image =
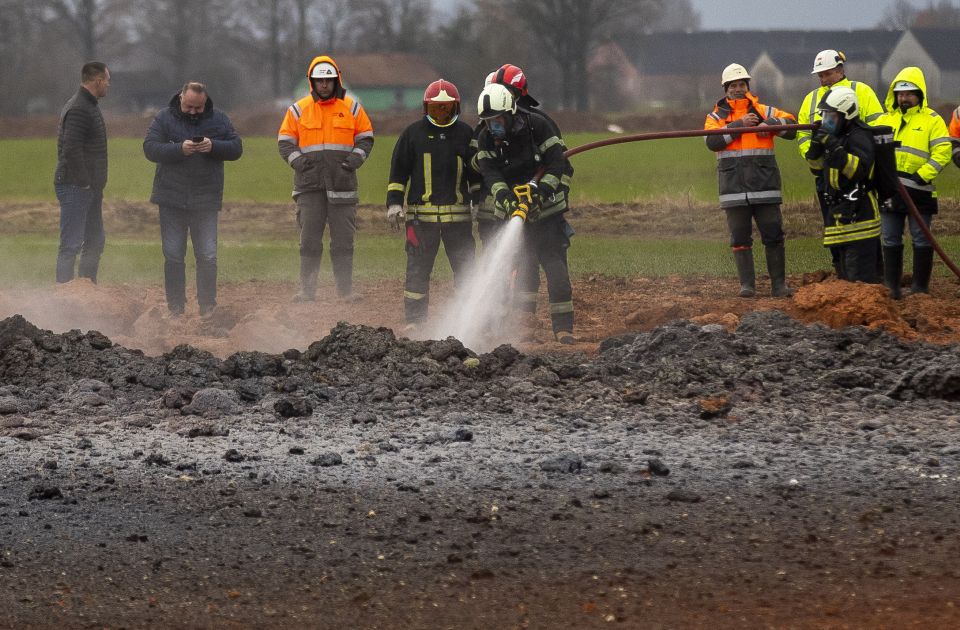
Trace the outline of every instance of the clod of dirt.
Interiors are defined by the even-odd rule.
[[[700,410],[699,414],[701,418],[706,419],[725,415],[732,409],[733,405],[729,396],[725,394],[719,394],[698,400],[698,405]]]
[[[212,388],[206,388],[198,391],[194,394],[189,405],[184,406],[182,411],[187,414],[193,414],[207,416],[218,414],[224,414],[229,415],[238,413],[240,409],[238,395],[235,391]]]
[[[681,489],[674,489],[667,494],[666,498],[668,501],[684,503],[698,503],[702,501],[702,497],[697,493],[692,491]]]
[[[277,400],[274,404],[274,411],[282,417],[286,418],[310,416],[313,412],[313,408],[309,401],[302,398],[288,397],[284,397]]]
[[[61,490],[58,486],[41,485],[43,484],[33,487],[28,496],[28,500],[49,500],[64,497]]]
[[[314,466],[325,467],[337,466],[342,464],[342,458],[340,454],[333,451],[322,453],[309,462]]]
[[[539,462],[540,469],[546,472],[577,473],[582,470],[584,463],[582,457],[575,453],[563,453],[554,457],[545,459]]]

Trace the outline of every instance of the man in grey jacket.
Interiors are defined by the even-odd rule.
[[[107,142],[105,125],[97,100],[106,96],[110,83],[110,72],[103,62],[87,62],[81,69],[81,87],[65,104],[59,117],[57,152],[58,160],[54,178],[54,187],[60,206],[60,241],[56,269],[56,282],[61,283],[73,281],[78,253],[80,258],[76,274],[96,282],[99,264],[105,242],[105,235],[102,218],[103,190],[107,180]]]

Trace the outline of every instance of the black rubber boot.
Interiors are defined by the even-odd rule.
[[[300,261],[300,277],[301,289],[293,298],[293,302],[311,302],[315,300],[315,296],[317,283],[317,277],[319,272],[321,261],[321,257],[315,257],[301,256]]]
[[[785,266],[785,248],[783,242],[778,244],[765,247],[765,252],[768,272],[771,280],[771,295],[774,297],[789,297],[793,295],[793,291],[786,285]]]
[[[902,292],[900,286],[903,269],[903,245],[890,247],[886,245],[883,249],[884,284],[890,291],[891,297],[896,300],[902,299]]]
[[[929,293],[929,284],[932,272],[934,249],[929,247],[915,247],[913,251],[913,279],[911,287],[911,293]]]
[[[755,273],[753,255],[751,249],[742,249],[738,250],[734,250],[734,256],[738,277],[740,284],[739,297],[747,298],[756,296],[756,286]]]

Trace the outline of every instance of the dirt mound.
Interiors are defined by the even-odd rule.
[[[854,283],[836,280],[802,286],[794,296],[793,303],[800,320],[807,323],[820,322],[834,328],[858,325],[885,330],[908,339],[916,339],[917,333],[904,319],[889,296],[889,291],[881,285]]]

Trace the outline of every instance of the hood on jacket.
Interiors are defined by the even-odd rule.
[[[338,75],[336,79],[336,83],[334,91],[333,98],[343,99],[346,94],[346,90],[343,86],[343,72],[333,58],[327,55],[322,55],[314,58],[310,63],[307,69],[306,74],[311,95],[317,100],[318,94],[313,90],[311,77],[310,76],[315,66],[324,62],[331,64],[336,70]]]
[[[918,86],[921,92],[921,96],[919,106],[922,110],[927,104],[926,94],[927,92],[925,78],[922,71],[919,67],[904,67],[896,76],[889,86],[885,102],[886,110],[889,112],[899,109],[897,105],[895,93],[893,88],[899,81],[908,81]]]
[[[180,103],[180,92],[176,92],[171,98],[169,102],[169,106],[174,114],[179,118],[185,118],[187,115],[181,110]],[[212,115],[213,109],[212,99],[208,92],[203,112],[198,116],[201,118],[206,118]]]

